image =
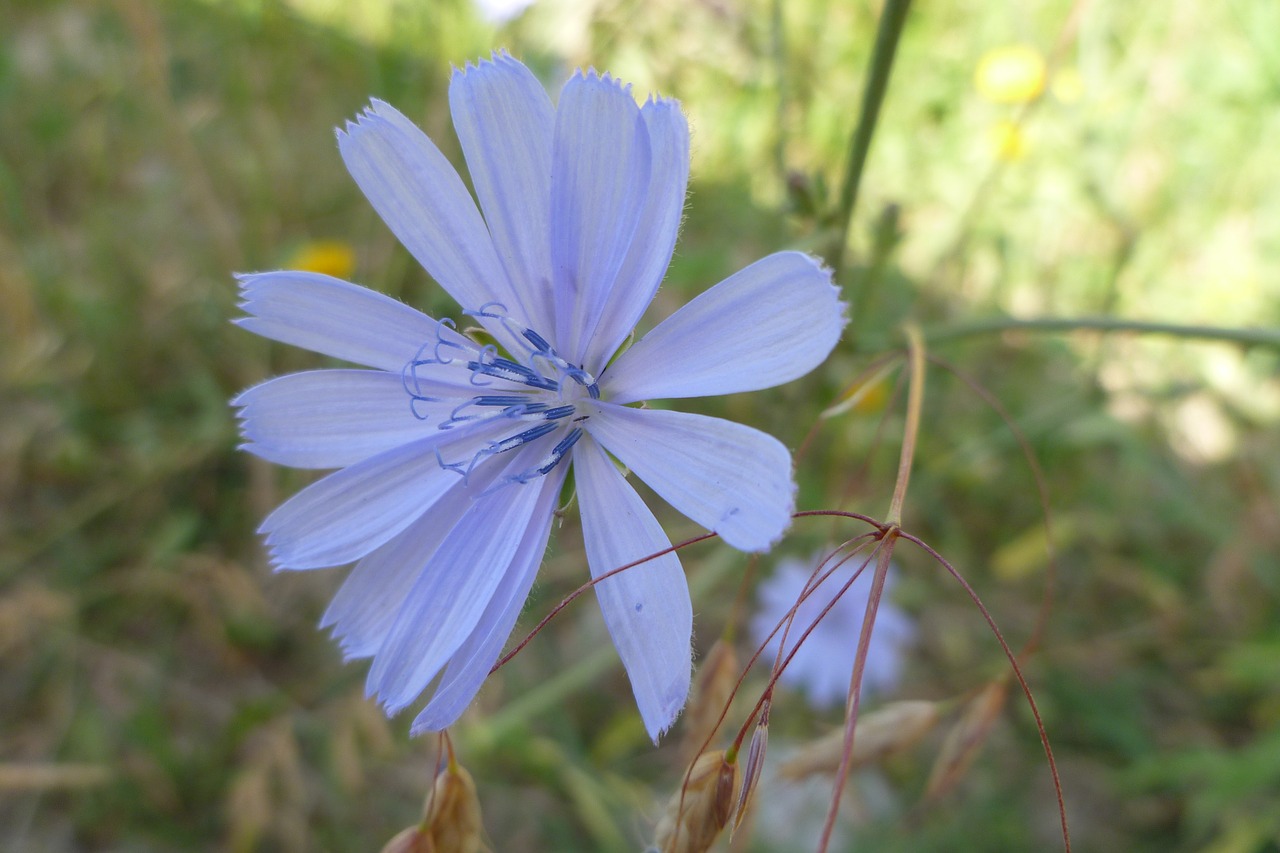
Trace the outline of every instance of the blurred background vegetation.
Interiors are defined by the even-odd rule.
[[[232,0],[201,2],[0,0],[0,847],[17,851],[374,850],[417,817],[440,747],[362,699],[363,665],[345,665],[316,622],[342,571],[271,576],[253,532],[265,512],[307,480],[240,455],[227,398],[261,378],[319,362],[236,329],[234,272],[302,264],[326,268],[445,317],[457,312],[373,214],[342,167],[331,132],[374,95],[400,106],[460,164],[446,103],[449,68],[506,45],[556,89],[574,67],[589,64],[683,101],[693,129],[693,177],[684,235],[649,322],[749,261],[781,247],[826,251],[880,5],[863,0],[541,0],[505,19],[460,0]],[[819,416],[878,355],[901,348],[904,318],[924,324],[935,354],[988,387],[1028,437],[1048,479],[1060,562],[1046,642],[1025,664],[1057,751],[1076,850],[1280,852],[1280,398],[1276,349],[1171,336],[973,330],[978,321],[1090,315],[1232,328],[1280,326],[1280,47],[1280,4],[1259,0],[1150,3],[949,0],[912,9],[866,173],[840,281],[858,311],[846,340],[818,374],[784,388],[702,405],[774,432],[793,448],[820,424],[798,467],[802,507],[886,512],[904,417],[894,374],[847,413]],[[595,606],[586,600],[568,610],[488,685],[455,736],[460,759],[475,774],[491,848],[507,850],[639,850],[687,764],[679,727],[657,751],[647,741]],[[1009,429],[964,382],[933,368],[904,524],[966,573],[1016,647],[1031,634],[1045,578],[1045,540],[1034,482]],[[880,850],[1030,850],[1060,847],[1054,793],[1030,713],[1016,694],[995,715],[983,750],[944,797],[921,797],[954,713],[917,745],[856,774],[842,810],[839,843]],[[902,545],[894,603],[911,614],[917,633],[891,699],[964,699],[1008,667],[971,602],[936,565]],[[804,558],[865,528],[805,519],[772,555],[754,562],[714,542],[686,550],[701,654],[726,630],[738,645],[753,586],[783,554]],[[789,783],[766,774],[760,810],[732,850],[813,850],[831,777]],[[588,576],[572,513],[555,539],[523,624],[529,624]],[[781,693],[773,713],[770,763],[840,724]],[[728,721],[731,736],[765,680],[754,674]],[[674,540],[698,532],[671,513],[662,515]]]

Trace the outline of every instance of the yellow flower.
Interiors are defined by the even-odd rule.
[[[1078,102],[1084,94],[1084,85],[1083,78],[1078,69],[1074,67],[1066,67],[1057,71],[1051,85],[1051,89],[1056,98],[1062,103],[1069,104]]]
[[[1044,59],[1034,48],[1024,45],[1012,45],[987,51],[980,59],[974,74],[974,84],[980,95],[994,103],[1013,104],[1034,100],[1043,92],[1046,82],[1046,64]]]
[[[340,241],[321,240],[306,243],[299,247],[293,254],[285,266],[290,269],[319,273],[342,279],[348,279],[354,270],[355,256],[353,249],[347,244]]]
[[[1008,119],[1001,119],[992,126],[988,133],[988,140],[996,159],[1007,162],[1011,162],[1020,159],[1026,154],[1027,144],[1026,135],[1019,124]]]

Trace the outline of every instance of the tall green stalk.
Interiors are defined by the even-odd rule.
[[[1280,328],[1231,328],[1151,322],[1104,317],[1048,318],[1018,319],[1003,316],[934,327],[924,331],[924,338],[932,344],[1011,331],[1054,333],[1085,331],[1145,334],[1218,341],[1248,346],[1260,346],[1280,348]]]
[[[835,241],[828,258],[837,277],[843,269],[850,228],[855,209],[863,171],[887,87],[898,44],[910,4],[910,0],[885,0],[864,88],[859,118],[850,145],[848,162],[841,191]]]

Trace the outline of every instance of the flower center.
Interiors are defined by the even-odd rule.
[[[600,398],[597,380],[580,366],[568,363],[540,334],[510,319],[498,305],[487,305],[467,315],[499,322],[520,350],[518,360],[500,354],[496,345],[479,346],[456,332],[451,320],[438,320],[436,340],[423,345],[401,374],[414,416],[422,420],[436,419],[437,430],[450,430],[466,425],[509,425],[465,461],[447,462],[437,449],[438,464],[466,478],[481,462],[537,441],[547,445],[547,450],[532,467],[503,475],[493,488],[512,482],[525,483],[551,472],[582,436],[581,424],[589,418],[581,404]],[[468,385],[484,392],[469,396],[459,393],[459,380],[465,376]]]

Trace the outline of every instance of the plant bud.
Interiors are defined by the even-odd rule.
[[[737,778],[737,765],[726,761],[724,750],[703,753],[694,761],[682,787],[671,799],[657,828],[656,845],[662,853],[701,853],[709,849],[728,822],[732,812]]]
[[[422,832],[421,827],[413,826],[403,830],[395,836],[381,849],[381,853],[433,853],[432,847],[428,846],[431,842]]]
[[[751,798],[762,772],[768,741],[768,728],[770,708],[771,703],[767,699],[764,703],[749,747],[744,769],[744,778],[735,809],[735,818],[731,834],[738,830],[746,814]]]
[[[433,788],[424,805],[424,815],[420,830],[426,844],[421,849],[422,853],[476,853],[483,849],[481,811],[474,783],[467,770],[451,760],[437,776]],[[418,849],[410,847],[405,849],[418,853]]]

